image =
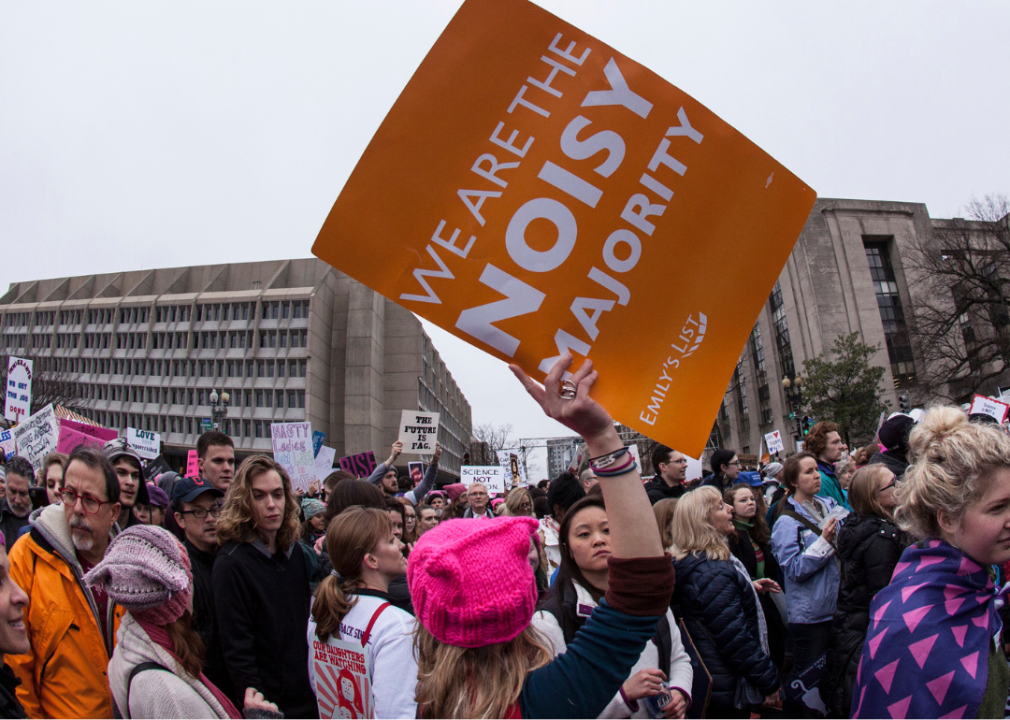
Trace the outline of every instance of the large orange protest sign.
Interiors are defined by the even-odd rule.
[[[697,101],[636,62],[525,0],[467,0],[424,60],[374,136],[333,207],[312,250],[318,257],[432,322],[540,379],[562,352],[592,358],[601,375],[593,395],[621,422],[691,455],[700,456],[737,357],[815,202],[814,191]]]

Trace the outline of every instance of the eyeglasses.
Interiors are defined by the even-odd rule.
[[[734,462],[726,463],[727,466],[738,466],[740,465],[739,461],[732,461]]]
[[[210,509],[206,509],[200,508],[188,511],[179,511],[179,514],[192,514],[196,520],[204,520],[209,513],[214,518],[218,518],[221,513],[221,506],[215,506]]]
[[[896,480],[892,479],[892,481],[887,485],[882,488],[880,488],[876,491],[878,494],[896,486]]]
[[[86,513],[92,514],[97,513],[103,504],[112,504],[108,501],[102,501],[87,495],[80,495],[74,490],[67,488],[60,491],[60,497],[63,503],[70,507],[75,507],[79,498]]]
[[[531,510],[534,508],[533,507],[532,503],[520,503],[518,507],[518,509],[523,510]]]

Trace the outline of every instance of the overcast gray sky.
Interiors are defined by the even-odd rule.
[[[2,2],[0,15],[0,288],[13,281],[143,268],[304,257],[349,173],[391,105],[460,3],[449,0],[390,2],[159,2]],[[789,3],[545,0],[538,4],[650,68],[715,111],[824,196],[925,202],[934,218],[954,216],[971,196],[1010,192],[1009,3],[871,2]],[[541,415],[501,363],[425,322],[425,326],[473,408],[474,422],[511,422],[518,438],[570,433]]]

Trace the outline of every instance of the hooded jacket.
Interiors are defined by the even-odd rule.
[[[29,524],[29,516],[20,517],[14,514],[5,497],[0,500],[0,532],[2,532],[5,540],[5,546],[9,549],[13,548],[15,542],[19,539],[21,529]]]
[[[733,708],[738,678],[745,677],[764,695],[772,695],[779,687],[778,670],[761,648],[757,604],[748,582],[730,561],[709,560],[705,555],[690,554],[673,562],[676,580],[673,602],[677,615],[682,619],[711,677],[710,715],[717,718],[720,709]]]
[[[890,522],[882,517],[850,514],[840,528],[837,537],[837,555],[841,562],[840,582],[837,605],[832,622],[832,647],[828,655],[830,675],[835,681],[831,701],[840,715],[848,715],[851,705],[851,698],[862,650],[870,620],[869,611],[871,602],[878,592],[888,585],[902,552],[909,544],[907,537]]]
[[[684,484],[680,483],[673,486],[668,485],[663,479],[661,475],[657,474],[651,481],[645,483],[645,487],[650,503],[654,505],[661,500],[666,499],[679,499],[686,491]]]
[[[123,718],[229,718],[225,709],[201,681],[192,677],[165,649],[153,642],[133,617],[126,613],[117,632],[117,645],[108,666],[108,683]],[[155,662],[167,670],[147,670],[137,673],[129,687],[129,675],[136,666],[146,662]]]
[[[839,582],[839,572],[834,556],[835,550],[832,545],[792,517],[783,514],[776,520],[772,535],[772,550],[785,578],[785,587],[789,624],[812,624],[830,621],[835,611]],[[789,508],[816,525],[810,513],[790,495],[785,500]],[[814,501],[821,503],[826,515],[836,504],[829,498],[817,496]]]
[[[30,717],[69,717],[110,718],[114,713],[106,672],[114,641],[115,630],[123,611],[110,600],[106,622],[107,631],[104,635],[98,619],[98,608],[90,588],[83,581],[83,572],[76,555],[62,505],[51,505],[34,512],[29,519],[33,530],[10,550],[11,577],[27,594],[30,600],[23,619],[32,650],[25,655],[7,655],[7,662],[21,682],[16,695]]]

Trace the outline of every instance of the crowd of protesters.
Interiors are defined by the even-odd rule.
[[[439,445],[424,470],[399,468],[400,443],[366,480],[337,469],[322,482],[297,491],[283,466],[263,454],[236,461],[232,439],[214,430],[199,437],[197,477],[168,472],[147,479],[140,455],[123,439],[46,457],[37,467],[17,455],[6,462],[0,511],[0,653],[0,717],[318,717],[742,717],[1004,717],[1010,685],[1003,626],[1010,565],[1010,437],[997,425],[945,405],[885,420],[872,444],[849,451],[834,422],[820,421],[805,438],[803,450],[748,472],[732,448],[711,453],[708,474],[688,480],[688,456],[664,445],[651,448],[652,476],[644,478],[608,414],[590,395],[597,374],[588,361],[562,381],[572,359],[565,356],[539,385],[513,366],[517,378],[546,414],[582,436],[589,459],[550,481],[497,494],[482,483],[439,485]]]

